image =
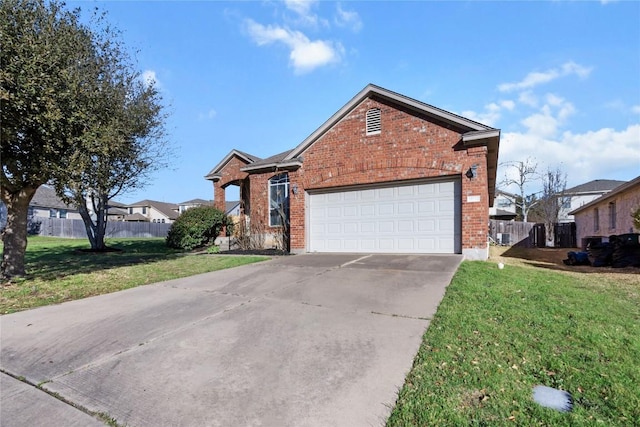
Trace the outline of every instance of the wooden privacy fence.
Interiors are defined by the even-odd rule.
[[[502,245],[532,247],[545,247],[545,230],[544,225],[535,223],[497,220],[490,220],[489,227],[489,235],[492,242]]]
[[[37,218],[32,218],[30,229],[34,235],[70,238],[87,238],[86,230],[83,221],[79,219]],[[107,225],[105,237],[110,238],[123,238],[166,237],[171,224],[164,223],[134,222],[109,221]]]

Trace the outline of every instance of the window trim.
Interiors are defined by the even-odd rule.
[[[611,230],[616,229],[617,224],[616,211],[616,202],[612,201],[608,203],[609,224],[609,227]]]
[[[267,191],[269,207],[269,227],[281,227],[283,224],[279,220],[279,216],[275,217],[272,213],[276,211],[278,200],[272,200],[272,189],[280,186],[284,186],[284,198],[282,201],[284,204],[285,215],[289,217],[289,199],[290,183],[288,173],[284,172],[273,176],[268,180],[268,191]],[[274,218],[278,218],[277,222],[272,221]]]

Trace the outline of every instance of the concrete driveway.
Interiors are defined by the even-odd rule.
[[[110,294],[0,317],[1,348],[0,353],[0,424],[4,426],[79,426],[106,425],[94,414],[102,414],[123,426],[383,426],[420,344],[422,336],[462,258],[455,255],[329,255],[305,254],[141,287]]]

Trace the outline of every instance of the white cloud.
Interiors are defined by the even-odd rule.
[[[528,157],[534,157],[542,168],[559,166],[567,174],[569,182],[575,185],[594,179],[616,176],[622,171],[628,171],[629,176],[634,177],[640,174],[640,124],[635,124],[619,131],[609,128],[581,133],[575,133],[567,131],[556,137],[549,137],[539,134],[513,132],[503,133],[500,146],[500,163],[515,161],[523,161]],[[498,174],[499,180],[504,176],[506,169],[502,166]]]
[[[640,105],[635,105],[631,107],[631,109],[632,113],[636,114],[640,114]]]
[[[291,22],[295,24],[310,27],[317,27],[319,23],[325,26],[328,26],[328,22],[324,19],[319,18],[312,10],[318,2],[315,0],[285,0],[284,3],[287,9],[295,13],[296,18]]]
[[[286,7],[291,10],[302,16],[308,15],[310,11],[312,6],[317,2],[314,0],[285,0],[284,2]]]
[[[503,108],[508,110],[511,111],[515,108],[515,102],[511,100],[502,100],[504,101],[500,101],[499,105]]]
[[[217,112],[215,109],[211,109],[205,113],[201,113],[198,115],[198,119],[201,120],[209,120],[213,119],[217,116]]]
[[[555,68],[542,72],[530,72],[522,81],[514,83],[503,83],[498,86],[499,91],[504,92],[508,92],[516,90],[526,90],[542,84],[548,83],[561,77],[572,75],[576,75],[581,78],[586,78],[591,72],[592,68],[582,66],[573,62],[567,62],[559,68]]]
[[[534,135],[547,138],[556,135],[560,125],[564,124],[569,117],[575,112],[575,107],[563,98],[553,94],[547,94],[545,98],[547,102],[536,112],[520,121],[528,130],[528,134]]]
[[[538,99],[536,95],[531,91],[524,91],[519,94],[518,101],[521,103],[531,107],[537,107],[538,103]]]
[[[155,85],[157,89],[161,86],[156,74],[156,72],[152,70],[145,70],[141,75],[140,77],[145,86],[148,87],[152,85]]]
[[[344,54],[344,49],[339,42],[335,42],[323,40],[317,40],[313,41],[301,32],[274,25],[265,26],[250,19],[245,19],[245,25],[247,30],[252,39],[260,46],[266,45],[279,42],[287,46],[290,50],[290,64],[296,73],[303,73],[312,71],[316,68],[330,64],[339,62]]]
[[[336,11],[335,22],[337,26],[343,27],[347,27],[351,28],[353,32],[358,32],[363,28],[363,24],[358,13],[354,11],[348,11],[343,9],[341,4],[339,2],[336,7]]]

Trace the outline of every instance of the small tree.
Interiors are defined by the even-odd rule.
[[[518,196],[515,201],[517,209],[521,212],[523,222],[527,222],[529,213],[532,206],[532,196],[536,197],[527,191],[530,184],[535,181],[539,181],[540,177],[537,171],[538,164],[528,157],[525,161],[504,162],[501,165],[513,171],[512,177],[505,173],[505,178],[501,181],[500,186],[505,188],[511,186],[517,187],[518,191]]]
[[[638,207],[631,215],[633,219],[634,228],[639,231],[640,231],[640,207]]]
[[[178,217],[169,230],[166,240],[167,246],[178,249],[189,250],[210,245],[214,243],[224,226],[231,224],[224,212],[210,206],[201,206],[189,209]]]
[[[553,242],[555,225],[558,221],[558,218],[562,205],[566,188],[567,176],[559,167],[555,169],[549,168],[543,177],[543,188],[539,203],[539,210],[542,216],[546,231],[547,242]]]

